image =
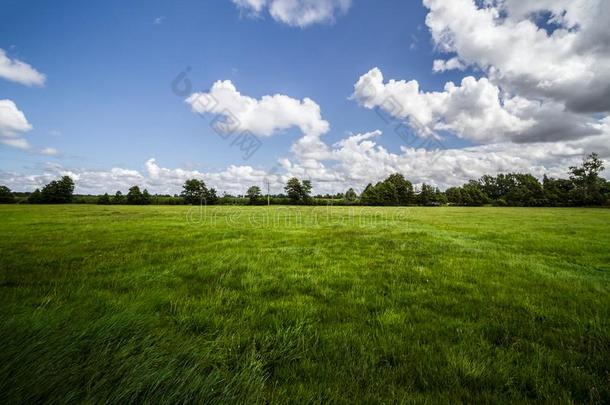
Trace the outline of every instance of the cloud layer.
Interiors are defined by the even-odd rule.
[[[578,140],[553,143],[531,143],[520,145],[513,143],[499,143],[460,149],[434,150],[404,146],[399,153],[392,153],[378,143],[378,139],[383,136],[397,136],[393,134],[384,134],[380,131],[352,135],[328,147],[328,154],[325,160],[310,159],[302,161],[295,157],[280,159],[280,170],[246,165],[232,165],[221,171],[208,172],[178,168],[168,168],[160,166],[155,159],[149,159],[140,170],[115,167],[109,170],[98,171],[86,169],[68,168],[55,164],[46,164],[41,174],[29,175],[0,170],[0,183],[14,190],[30,191],[64,175],[69,175],[75,179],[77,193],[125,192],[133,185],[140,185],[155,193],[179,193],[185,180],[191,178],[204,179],[208,185],[233,194],[243,194],[250,185],[266,186],[266,181],[270,180],[272,193],[283,193],[283,185],[291,176],[312,179],[315,193],[342,192],[351,186],[361,191],[368,182],[375,182],[395,172],[399,172],[415,183],[428,183],[444,188],[461,184],[484,175],[509,172],[524,172],[531,173],[541,178],[544,174],[566,178],[568,166],[579,164],[587,152],[596,151],[604,158],[607,166],[610,161],[610,121],[600,124],[604,126],[602,135],[592,136]],[[606,177],[610,177],[608,172],[603,172]]]

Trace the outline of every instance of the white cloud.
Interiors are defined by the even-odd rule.
[[[354,88],[352,98],[366,108],[380,108],[393,117],[408,120],[424,135],[437,131],[450,131],[461,137],[478,142],[488,142],[509,139],[515,136],[521,136],[535,125],[535,120],[531,117],[521,117],[521,104],[512,99],[508,104],[499,89],[486,78],[476,79],[470,76],[464,78],[459,87],[449,81],[442,92],[422,92],[417,81],[391,80],[385,83],[382,72],[376,67],[360,77]]]
[[[607,162],[610,162],[610,119],[606,119],[604,132],[600,135],[592,136],[577,140],[552,143],[537,143],[519,144],[504,142],[459,149],[438,150],[434,151],[406,146],[402,147],[400,153],[392,153],[377,143],[376,139],[382,135],[380,131],[353,135],[333,145],[331,152],[333,157],[329,162],[306,166],[297,161],[286,160],[281,163],[286,171],[286,175],[312,179],[317,192],[332,192],[343,191],[349,187],[355,187],[360,190],[369,182],[376,182],[395,172],[403,173],[412,182],[419,184],[423,182],[445,188],[462,184],[472,179],[477,179],[483,175],[511,172],[531,173],[541,179],[544,174],[566,178],[569,165],[578,165],[586,154],[596,150]],[[605,177],[610,177],[610,173],[605,172]]]
[[[24,132],[30,131],[32,127],[27,120],[23,112],[19,110],[14,102],[8,99],[0,100],[0,136],[9,137],[15,137]]]
[[[19,60],[11,60],[3,49],[0,49],[0,78],[15,82],[29,86],[36,85],[43,85],[46,79],[45,75],[39,72],[34,68],[28,64]]]
[[[0,102],[0,142],[10,146],[22,149],[28,149],[29,145],[25,139],[19,137],[24,133],[30,131],[32,127],[26,118],[23,112],[19,110],[13,101],[8,99],[2,99]]]
[[[28,141],[22,138],[3,138],[5,139],[0,138],[0,142],[6,145],[20,149],[21,149],[25,150],[30,148]]]
[[[263,10],[267,9],[272,18],[277,21],[289,25],[303,28],[316,23],[330,23],[334,22],[337,15],[345,14],[349,9],[351,5],[351,0],[231,0],[241,11],[244,11],[250,15],[259,15]]]
[[[165,21],[166,17],[164,16],[158,16],[160,17],[156,17],[153,21],[153,24],[156,25],[160,25]]]
[[[430,9],[426,21],[436,45],[441,51],[456,54],[459,62],[472,65],[483,70],[494,84],[501,86],[505,91],[532,99],[549,98],[576,112],[601,112],[610,111],[610,33],[606,22],[610,21],[610,3],[606,0],[501,0],[478,2],[471,0],[424,0],[424,5]],[[536,18],[541,18],[541,11],[550,13],[549,23],[555,25],[556,29],[548,30],[537,25]]]
[[[248,166],[240,166],[232,165],[221,171],[206,172],[178,168],[172,169],[159,166],[153,157],[145,163],[142,171],[115,167],[109,170],[98,170],[66,168],[59,164],[46,163],[40,174],[25,174],[9,172],[0,170],[0,184],[9,186],[11,189],[29,191],[39,188],[50,181],[64,175],[71,176],[75,181],[76,193],[114,193],[117,189],[125,193],[132,185],[137,185],[154,193],[171,194],[180,193],[183,185],[187,179],[196,178],[204,180],[209,187],[214,187],[218,190],[230,192],[236,194],[243,194],[249,186],[255,184],[262,186],[267,178],[278,193],[288,179],[284,176],[269,174],[265,171]]]
[[[438,59],[433,61],[433,72],[442,72],[450,70],[464,70],[465,66],[463,62],[459,60],[459,58],[455,57],[448,60],[442,60]]]
[[[41,154],[49,156],[53,156],[58,154],[58,150],[52,147],[47,147],[40,150],[40,152]]]
[[[329,123],[322,119],[319,105],[309,98],[298,100],[280,94],[263,96],[260,100],[240,94],[230,80],[215,82],[208,93],[194,93],[186,100],[191,106],[193,111],[201,114],[208,113],[223,116],[225,120],[222,128],[230,132],[239,131],[249,131],[258,136],[265,137],[271,136],[282,130],[286,130],[292,127],[297,127],[305,134],[312,136],[319,136],[329,130]]]
[[[192,178],[203,179],[209,187],[214,187],[221,193],[225,191],[234,194],[243,194],[250,185],[265,186],[266,179],[270,181],[272,193],[282,192],[284,183],[292,176],[313,180],[314,193],[338,192],[353,187],[361,191],[367,183],[378,181],[395,172],[403,173],[408,179],[417,184],[425,182],[444,188],[461,184],[484,175],[511,172],[531,173],[540,178],[545,174],[558,177],[566,177],[568,166],[579,164],[584,156],[593,151],[598,152],[608,165],[610,161],[610,116],[598,122],[601,134],[576,140],[547,143],[543,142],[523,144],[503,142],[460,149],[452,149],[432,151],[404,145],[398,153],[390,152],[376,141],[382,136],[394,136],[377,131],[349,136],[331,146],[326,146],[326,155],[323,161],[313,157],[302,159],[298,157],[280,159],[277,170],[232,165],[221,171],[204,171],[161,167],[154,158],[145,162],[142,171],[115,167],[109,170],[67,169],[58,164],[47,164],[40,174],[30,175],[0,171],[0,184],[6,185],[15,190],[33,190],[60,176],[68,175],[74,178],[77,193],[112,193],[116,190],[126,191],[134,184],[155,193],[172,194],[179,193],[185,180]],[[604,175],[610,177],[607,170]]]

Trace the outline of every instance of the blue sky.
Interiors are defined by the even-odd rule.
[[[258,98],[262,95],[280,93],[296,98],[310,97],[321,106],[323,117],[331,123],[330,141],[338,140],[347,133],[372,131],[384,124],[373,111],[364,111],[348,98],[358,77],[374,66],[380,66],[391,77],[417,77],[427,89],[441,88],[445,78],[431,73],[433,53],[429,35],[423,24],[425,9],[418,2],[386,1],[357,3],[333,25],[321,24],[301,29],[279,24],[270,18],[246,18],[230,1],[173,1],[94,2],[62,1],[60,6],[50,2],[9,1],[0,19],[0,47],[46,74],[48,78],[44,88],[31,88],[0,80],[0,93],[16,102],[35,128],[27,137],[40,146],[52,145],[61,151],[61,158],[72,160],[73,164],[101,168],[115,166],[139,168],[151,155],[171,166],[194,164],[206,169],[221,168],[240,159],[240,152],[232,149],[178,98],[169,90],[172,79],[188,65],[192,68],[192,80],[197,90],[204,90],[220,79],[231,79],[242,93]],[[291,137],[270,137],[251,163],[263,165],[285,153],[298,130]],[[0,154],[4,169],[20,169],[49,159],[2,147]],[[390,148],[396,148],[400,138],[384,140]],[[153,24],[157,17],[162,17],[162,24]]]
[[[265,10],[258,13],[229,0],[171,2],[158,0],[86,2],[72,0],[58,1],[2,0],[0,19],[0,47],[10,59],[23,61],[47,77],[43,86],[30,86],[0,78],[0,99],[12,100],[34,128],[23,135],[32,147],[23,149],[0,145],[0,171],[26,176],[48,172],[50,167],[60,167],[64,170],[106,171],[114,167],[143,171],[145,162],[153,157],[160,166],[210,173],[221,172],[231,165],[245,165],[265,171],[283,157],[291,158],[291,146],[303,135],[295,125],[263,139],[262,148],[248,161],[210,128],[209,121],[194,113],[184,99],[173,94],[170,87],[172,81],[187,65],[196,91],[206,92],[217,80],[230,80],[241,94],[257,99],[267,95],[281,94],[297,100],[309,98],[319,105],[322,119],[328,122],[331,129],[321,137],[330,146],[351,135],[380,130],[385,134],[375,138],[376,146],[398,155],[404,143],[372,109],[363,107],[364,100],[351,97],[356,82],[372,68],[379,68],[385,79],[416,80],[422,92],[442,91],[447,81],[454,81],[458,87],[463,77],[472,76],[477,80],[486,76],[486,68],[476,61],[466,61],[463,68],[434,73],[432,69],[434,60],[460,56],[460,49],[441,54],[441,45],[433,39],[425,17],[435,9],[416,1],[381,0],[376,2],[353,0],[345,12],[335,12],[333,20],[296,27],[275,19]],[[499,142],[466,134],[455,125],[450,130],[440,130],[445,148],[452,150]],[[59,151],[52,157],[38,152],[48,146]],[[543,28],[548,18],[534,23]],[[33,188],[29,182],[15,188]],[[515,137],[499,140],[513,142]],[[503,92],[502,84],[493,82]]]

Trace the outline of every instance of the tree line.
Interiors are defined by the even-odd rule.
[[[68,176],[64,176],[31,193],[12,193],[7,186],[0,186],[0,203],[62,204],[75,202],[86,203],[95,202],[100,205],[123,204],[134,205],[167,204],[213,205],[218,204],[246,205],[281,204],[308,205],[329,205],[407,206],[412,205],[435,206],[441,205],[476,206],[488,205],[501,206],[593,206],[610,205],[610,182],[599,175],[605,169],[597,154],[593,153],[584,158],[582,165],[569,167],[569,178],[565,179],[544,176],[541,182],[531,174],[517,173],[500,174],[496,176],[486,175],[477,180],[472,180],[458,187],[451,187],[444,191],[425,183],[418,189],[400,173],[392,174],[382,181],[368,184],[360,195],[352,188],[343,193],[311,196],[312,184],[310,180],[289,179],[284,188],[284,194],[264,196],[260,187],[253,184],[242,196],[218,195],[216,189],[208,187],[203,180],[191,179],[185,181],[181,195],[151,195],[145,188],[142,192],[137,185],[131,187],[125,196],[119,190],[113,195],[105,194],[100,196],[74,197],[74,181]],[[18,201],[15,194],[27,195]]]

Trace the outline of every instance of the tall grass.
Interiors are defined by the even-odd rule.
[[[432,208],[212,207],[202,210],[185,207],[71,206],[4,206],[0,210],[0,403],[68,402],[161,403],[413,402],[417,403],[538,401],[608,403],[610,392],[610,211],[590,209]]]

